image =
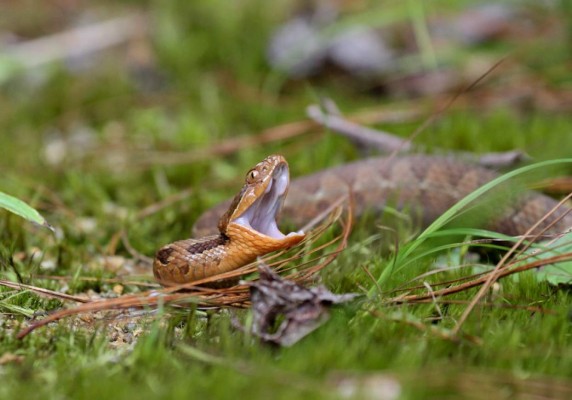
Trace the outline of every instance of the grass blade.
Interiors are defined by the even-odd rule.
[[[534,170],[548,167],[553,165],[566,164],[572,164],[572,158],[563,159],[549,160],[537,163],[520,168],[502,175],[489,182],[466,196],[439,217],[428,227],[411,243],[400,251],[394,263],[383,271],[378,280],[376,285],[369,290],[369,296],[373,295],[377,287],[382,287],[383,284],[395,270],[396,266],[400,265],[411,256],[413,252],[417,249],[429,238],[433,236],[440,229],[452,220],[470,204],[477,199],[497,186],[517,176]]]
[[[53,231],[53,227],[49,225],[39,212],[21,200],[17,198],[4,193],[0,191],[0,207],[25,219],[32,222],[45,227]]]

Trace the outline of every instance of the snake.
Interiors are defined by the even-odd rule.
[[[303,231],[296,231],[285,234],[281,233],[276,222],[278,214],[292,226],[299,227],[330,209],[335,202],[351,193],[353,214],[357,216],[377,214],[390,207],[407,213],[416,225],[427,226],[465,196],[499,176],[496,171],[468,163],[451,156],[412,155],[368,158],[326,169],[290,181],[288,165],[283,155],[271,155],[248,172],[243,187],[235,197],[208,210],[199,217],[193,227],[192,238],[168,244],[156,253],[153,266],[155,278],[162,284],[187,283],[236,269],[270,252],[291,247],[299,243],[305,236]],[[509,187],[501,190],[477,217],[480,227],[511,236],[522,235],[541,220],[536,229],[546,235],[555,235],[569,230],[572,225],[572,210],[566,206],[557,207],[558,201],[536,191],[518,192]]]
[[[153,264],[154,277],[161,283],[167,285],[188,283],[234,270],[253,261],[258,257],[274,251],[291,247],[304,239],[305,234],[301,231],[284,234],[278,229],[276,219],[288,191],[290,180],[288,163],[282,155],[270,155],[247,172],[244,184],[239,192],[226,207],[218,222],[218,232],[196,239],[189,239],[177,241],[162,247],[156,254]]]

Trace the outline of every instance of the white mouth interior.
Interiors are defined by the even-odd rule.
[[[287,237],[277,228],[276,216],[282,204],[289,182],[289,176],[288,169],[285,165],[281,165],[274,171],[273,176],[266,189],[264,194],[258,199],[239,217],[234,220],[234,222],[267,236],[277,239],[281,239]],[[288,236],[298,234],[292,231]]]

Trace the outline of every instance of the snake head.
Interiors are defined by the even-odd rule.
[[[272,251],[291,246],[301,241],[305,236],[303,232],[293,232],[285,235],[278,228],[276,220],[288,190],[289,184],[289,170],[287,160],[282,155],[271,155],[249,170],[246,176],[244,185],[239,193],[234,199],[228,210],[221,218],[219,222],[219,229],[222,234],[236,240],[253,240],[271,247]]]

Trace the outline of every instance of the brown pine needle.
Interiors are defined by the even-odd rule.
[[[496,282],[502,275],[509,268],[503,268],[512,255],[519,250],[524,242],[526,237],[536,230],[541,224],[570,198],[572,197],[572,193],[571,193],[563,199],[549,212],[532,226],[513,246],[501,259],[493,271],[485,276],[486,280],[481,288],[458,321],[453,331],[456,335],[478,302],[483,298],[494,282]],[[548,228],[546,228],[538,234],[541,235]],[[518,269],[516,268],[508,271],[509,273]],[[527,244],[524,249],[529,248],[530,244]],[[532,262],[527,265],[535,265],[535,262]],[[545,263],[541,265],[546,265],[550,263]],[[542,262],[547,260],[538,260]]]
[[[396,303],[409,303],[432,299],[433,296],[446,296],[457,293],[479,286],[484,285],[490,278],[493,273],[497,280],[510,275],[556,263],[572,260],[572,253],[565,253],[567,254],[558,255],[540,260],[536,260],[527,264],[512,268],[504,268],[499,271],[495,270],[485,273],[481,277],[469,281],[465,283],[444,289],[433,291],[432,294],[426,293],[415,295],[411,295],[399,296],[385,300],[387,304]]]
[[[32,324],[18,333],[17,337],[21,339],[36,329],[63,318],[78,314],[109,310],[117,310],[133,308],[153,308],[165,305],[170,305],[190,303],[205,307],[233,307],[242,308],[250,306],[250,299],[249,286],[240,282],[233,286],[226,288],[213,288],[197,286],[201,284],[214,282],[224,279],[238,278],[243,275],[255,272],[257,263],[253,263],[234,271],[182,285],[175,286],[134,294],[126,295],[112,299],[90,301],[77,307],[53,312],[45,318]],[[351,230],[353,216],[349,206],[345,219],[341,219],[339,210],[335,210],[329,219],[308,234],[302,244],[282,254],[293,252],[294,256],[271,264],[275,270],[280,271],[287,270],[286,265],[309,254],[323,250],[323,246],[318,246],[319,251],[306,245],[315,243],[328,229],[338,222],[341,226],[343,231],[334,239],[328,243],[333,244],[337,242],[337,246],[328,254],[320,254],[321,263],[315,265],[311,264],[296,267],[297,271],[285,276],[299,283],[307,283],[314,279],[317,273],[331,263],[347,245],[347,239]],[[264,263],[278,256],[272,255],[263,259]],[[301,250],[308,248],[308,251]]]
[[[41,296],[45,297],[56,298],[61,300],[76,301],[74,302],[86,303],[90,301],[89,299],[81,297],[66,294],[35,286],[3,280],[0,280],[0,285],[3,286],[18,290],[28,290],[33,292]]]

